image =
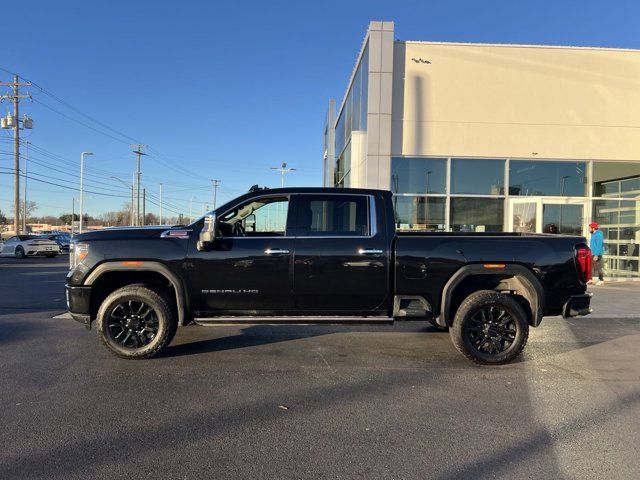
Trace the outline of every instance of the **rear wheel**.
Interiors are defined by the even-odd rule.
[[[144,285],[136,284],[123,287],[110,294],[103,302],[100,307],[97,318],[98,330],[101,340],[110,351],[121,358],[134,359],[144,359],[156,356],[170,343],[176,333],[177,321],[174,312],[165,296]]]
[[[525,347],[528,337],[529,327],[526,314],[520,305],[512,298],[507,295],[487,290],[473,293],[463,301],[456,313],[453,324],[450,329],[450,336],[456,348],[469,359],[482,364],[501,364],[508,363],[519,355]]]
[[[14,254],[16,258],[21,259],[25,257],[25,252],[23,247],[19,245],[19,246],[16,247]]]

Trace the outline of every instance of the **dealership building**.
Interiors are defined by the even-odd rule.
[[[608,277],[640,278],[640,50],[530,45],[449,43],[395,40],[393,22],[371,22],[341,103],[330,100],[324,132],[324,185],[329,186],[390,189],[394,194],[397,228],[434,231],[490,232],[509,231],[588,235],[588,222],[598,221],[604,234]]]

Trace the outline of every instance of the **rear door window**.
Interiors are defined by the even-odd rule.
[[[362,195],[299,195],[298,200],[297,218],[296,227],[298,236],[323,236],[332,237],[367,236],[371,235],[369,217],[369,197]]]

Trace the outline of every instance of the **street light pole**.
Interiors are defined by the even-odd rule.
[[[84,160],[85,156],[94,154],[91,152],[81,152],[80,173],[80,192],[79,213],[80,217],[79,222],[79,233],[81,234],[83,231],[83,186],[84,164]]]
[[[297,170],[294,168],[287,168],[287,163],[283,162],[280,167],[271,167],[271,169],[277,171],[281,173],[281,187],[284,188],[285,178],[285,174]]]

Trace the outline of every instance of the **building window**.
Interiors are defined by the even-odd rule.
[[[336,166],[334,174],[334,186],[342,188],[347,188],[351,186],[350,180],[351,164],[351,144],[350,142],[338,158],[336,162]]]
[[[582,162],[538,161],[531,161],[511,160],[509,168],[509,194],[523,196],[574,196],[581,197],[586,195],[587,180],[586,163]]]
[[[421,193],[442,194],[446,193],[446,159],[398,157],[392,159],[391,166],[391,190],[395,193]]]
[[[412,229],[426,231],[445,231],[445,209],[446,199],[442,197],[404,196],[396,196],[393,198],[395,211],[397,228],[403,230]]]
[[[368,100],[368,44],[364,50],[360,63],[357,68],[353,78],[353,81],[345,97],[344,103],[341,107],[340,114],[336,123],[335,136],[335,154],[339,156],[350,140],[352,131],[366,131],[367,122]]]
[[[483,198],[453,197],[451,200],[451,230],[455,232],[499,232],[503,231],[504,206],[504,199]]]
[[[618,277],[640,277],[640,200],[603,200],[593,200],[592,212],[593,220],[598,223],[603,234],[605,251],[604,255],[606,275]]]
[[[628,163],[630,162],[593,162],[593,197],[614,197],[631,198],[640,197],[640,162]]]
[[[452,159],[451,166],[451,193],[456,194],[502,195],[504,194],[504,160],[462,159]]]

